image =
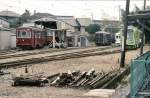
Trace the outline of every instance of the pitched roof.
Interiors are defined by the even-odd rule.
[[[9,23],[10,22],[6,19],[2,17],[0,17],[0,20],[3,20]]]
[[[45,17],[43,18],[41,18],[33,21],[37,22],[55,22],[59,20],[49,17]]]
[[[75,26],[73,27],[79,26],[75,18],[73,17],[75,16],[57,16],[57,19],[62,21],[72,26]]]
[[[57,17],[52,14],[46,13],[35,13],[34,15],[30,16],[32,20],[33,19],[37,19],[47,17],[55,18]]]
[[[20,15],[19,14],[12,11],[1,11],[0,14],[0,16],[4,16],[15,17],[20,17]]]
[[[122,23],[120,21],[116,20],[93,20],[93,24],[94,23],[102,25],[116,25],[114,26],[119,25]]]
[[[74,16],[69,16],[57,15],[57,19],[74,19]]]
[[[75,27],[79,26],[76,20],[77,19],[64,19],[61,21],[63,21],[68,24]]]
[[[77,20],[81,26],[87,26],[91,24],[92,22],[93,21],[89,18],[77,18]]]

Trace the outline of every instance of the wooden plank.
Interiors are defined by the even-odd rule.
[[[89,91],[89,92],[84,94],[84,96],[96,97],[105,98],[110,98],[115,92],[115,90],[113,89],[96,89]]]
[[[138,95],[143,96],[150,96],[150,92],[146,92],[142,91],[144,92],[138,92]]]
[[[95,89],[90,91],[95,92],[108,92],[115,93],[115,90],[113,89]]]

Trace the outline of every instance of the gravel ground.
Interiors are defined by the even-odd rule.
[[[105,55],[95,56],[80,58],[69,59],[65,60],[57,61],[46,62],[46,63],[35,64],[32,66],[28,67],[30,75],[31,74],[43,72],[45,73],[43,74],[47,76],[60,72],[66,72],[69,70],[73,71],[74,70],[88,71],[89,70],[92,68],[93,68],[97,71],[103,71],[107,72],[113,69],[117,69],[119,68],[119,64],[118,62],[120,57],[120,53],[116,53],[116,54]],[[82,95],[89,91],[88,90],[76,89],[66,88],[48,87],[12,87],[11,84],[11,76],[9,75],[3,75],[5,76],[0,76],[0,98],[97,98],[95,97],[86,97]],[[129,51],[126,56],[126,63],[129,63],[131,59],[135,58],[139,53],[139,49],[134,51]],[[17,76],[23,74],[24,74],[24,68],[19,68],[15,69],[8,69],[12,74],[13,75]],[[119,92],[115,95],[123,96],[126,92],[127,91],[121,90],[124,92],[120,92],[118,89]],[[145,50],[149,50],[148,46],[147,48],[146,46]],[[116,98],[123,98],[121,97],[113,97]]]

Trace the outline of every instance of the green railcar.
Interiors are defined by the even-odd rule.
[[[135,49],[140,47],[141,40],[140,36],[142,31],[139,29],[133,26],[128,26],[127,34],[126,47],[128,49]],[[119,44],[117,43],[120,42],[120,45],[122,42],[123,37],[120,37],[119,36],[120,39],[121,40],[119,41],[118,42],[119,38],[118,40],[117,38],[119,37],[117,37],[114,39],[116,39],[116,44]],[[120,35],[122,35],[123,31],[124,30],[120,30]],[[116,33],[116,37],[117,36],[118,36],[119,33]]]
[[[142,31],[137,28],[133,26],[128,26],[127,36],[126,47],[128,49],[135,49],[140,47],[140,43],[141,41],[140,37],[141,33],[141,32]]]

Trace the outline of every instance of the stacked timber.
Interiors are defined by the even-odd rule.
[[[92,69],[87,72],[82,72],[78,71],[70,72],[69,70],[69,73],[61,73],[58,75],[57,73],[57,76],[52,78],[49,78],[50,82],[51,80],[50,85],[53,86],[57,86],[62,87],[62,86],[82,88],[92,89],[99,88],[106,84],[109,81],[115,76],[118,74],[118,71],[112,71],[108,73],[101,72],[97,72],[97,74],[94,69]]]
[[[97,72],[93,69],[90,69],[92,70],[81,72],[80,70],[71,72],[72,71],[69,71],[65,73],[59,73],[46,77],[40,74],[28,75],[23,75],[19,77],[14,77],[13,80],[13,86],[23,85],[32,86],[42,86],[46,84],[51,86],[64,87],[72,87],[81,88],[90,89],[103,88],[110,84],[110,81],[114,79],[120,72],[119,70],[114,70],[107,73],[105,72]]]

